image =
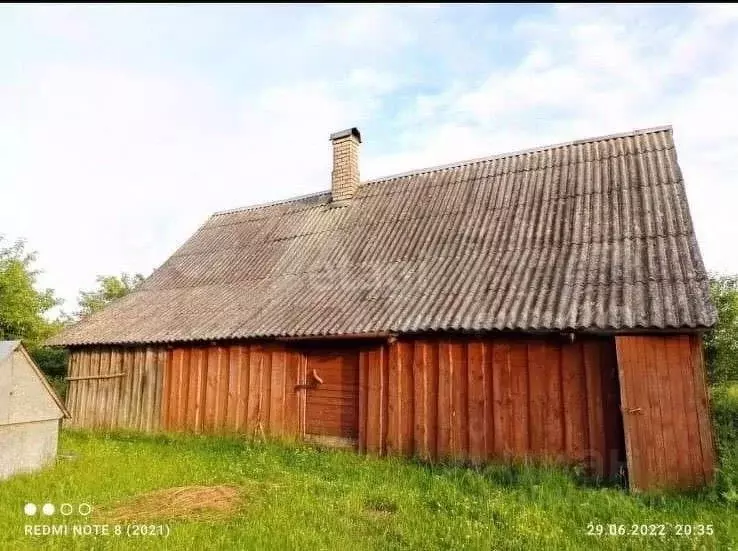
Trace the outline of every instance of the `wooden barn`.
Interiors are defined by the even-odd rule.
[[[713,477],[713,443],[701,344],[703,331],[716,321],[670,127],[660,127],[493,156],[366,181],[359,181],[360,134],[355,128],[334,134],[331,191],[268,204],[216,213],[133,293],[65,331],[50,343],[71,349],[68,403],[73,426],[197,432],[233,431],[351,446],[364,453],[416,455],[430,460],[450,458],[472,462],[516,459],[553,460],[582,464],[596,475],[615,476],[626,467],[632,489],[700,486]]]

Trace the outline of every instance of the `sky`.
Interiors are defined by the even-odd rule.
[[[54,288],[67,312],[75,311],[77,292],[94,287],[97,274],[151,273],[214,212],[326,190],[330,185],[331,154],[329,134],[356,125],[362,132],[361,172],[364,179],[472,158],[671,123],[696,231],[708,271],[738,273],[738,48],[738,7],[734,5],[266,5],[38,5],[0,5],[0,232],[8,241],[23,238],[37,252],[41,286]]]

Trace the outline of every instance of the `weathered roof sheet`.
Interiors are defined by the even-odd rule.
[[[336,207],[324,193],[270,205],[216,213],[132,294],[63,332],[52,344],[130,343],[283,336],[301,336],[442,330],[624,330],[707,327],[715,322],[715,313],[708,297],[706,274],[695,237],[670,126],[476,160],[365,182],[351,201]]]

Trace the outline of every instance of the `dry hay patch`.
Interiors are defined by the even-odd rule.
[[[97,515],[110,523],[129,521],[145,522],[156,519],[213,520],[219,520],[231,516],[238,508],[241,502],[241,493],[239,488],[226,485],[216,486],[187,486],[163,489],[146,493],[97,511]]]

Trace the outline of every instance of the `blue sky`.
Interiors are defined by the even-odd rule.
[[[54,287],[72,311],[78,289],[93,287],[96,274],[140,271],[146,274],[163,262],[212,212],[327,189],[330,175],[330,132],[357,125],[363,133],[361,176],[372,177],[501,152],[672,123],[694,221],[708,269],[738,273],[738,225],[733,221],[738,203],[738,108],[738,9],[731,5],[634,6],[516,5],[307,6],[157,5],[61,6],[0,6],[0,232],[10,239],[24,237],[39,254],[43,285]]]

